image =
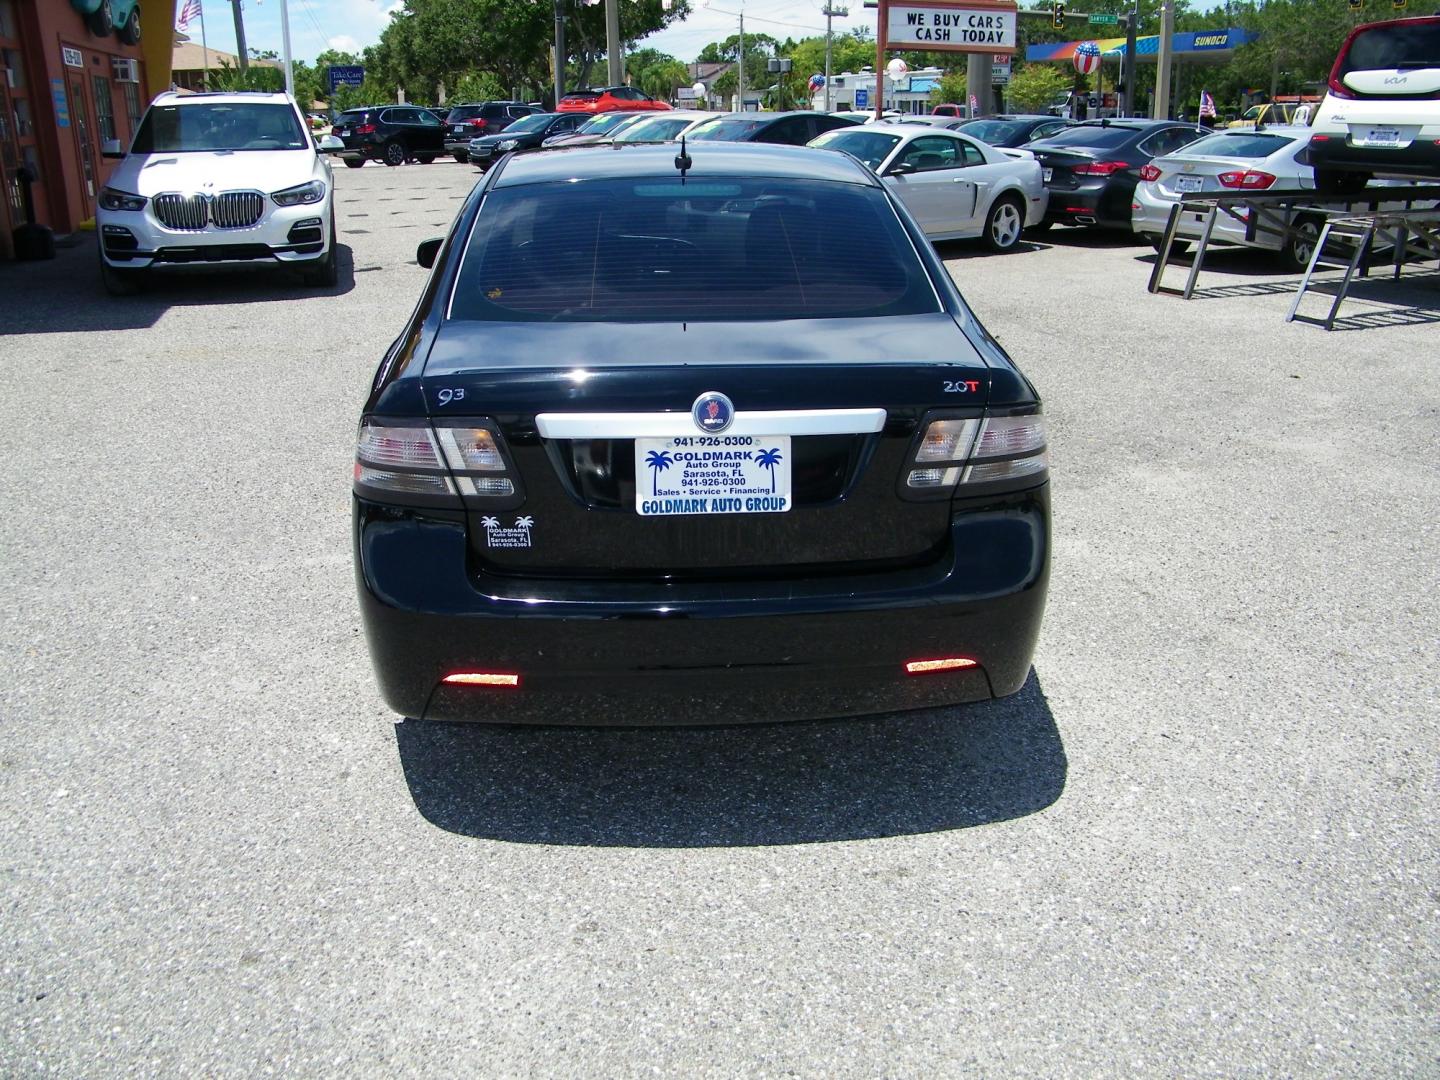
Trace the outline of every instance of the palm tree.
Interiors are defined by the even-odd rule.
[[[482,527],[487,530],[494,529],[499,527],[498,519],[488,515],[483,517],[481,521]]]
[[[647,467],[652,468],[652,496],[656,493],[659,472],[668,469],[673,462],[671,454],[667,451],[652,451],[648,452],[645,463]]]
[[[782,456],[778,447],[760,451],[755,458],[756,464],[769,470],[771,483],[771,494],[775,492],[775,467],[782,461]]]
[[[517,518],[514,527],[528,531],[534,524],[534,518],[527,515]]]

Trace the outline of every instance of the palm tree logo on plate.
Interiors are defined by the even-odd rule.
[[[758,451],[754,460],[758,466],[768,469],[770,473],[771,493],[775,492],[775,469],[782,459],[781,450],[777,447],[771,449]]]
[[[652,495],[657,494],[658,476],[661,471],[668,469],[674,461],[669,451],[656,451],[652,450],[647,453],[645,463],[652,471]]]

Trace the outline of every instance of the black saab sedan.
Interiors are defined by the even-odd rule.
[[[864,714],[987,699],[1016,692],[1026,680],[1046,598],[1050,545],[1047,440],[1038,394],[968,308],[920,229],[869,169],[845,155],[803,148],[689,142],[504,157],[469,196],[447,237],[422,243],[418,261],[434,268],[413,315],[382,361],[360,421],[354,476],[354,534],[359,601],[378,680],[389,706],[410,718],[503,722],[705,724]]]
[[[1049,193],[1049,204],[1040,229],[1056,224],[1094,226],[1131,231],[1131,203],[1140,178],[1140,169],[1154,158],[1169,154],[1211,132],[1194,124],[1140,119],[1106,119],[1076,124],[1024,145],[1042,165],[1042,176]]]

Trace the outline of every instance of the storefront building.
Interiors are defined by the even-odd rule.
[[[146,50],[156,51],[129,16],[138,6],[129,0],[0,0],[0,258],[12,258],[11,230],[26,221],[20,176],[23,167],[38,179],[32,186],[35,220],[61,234],[71,233],[93,216],[96,197],[114,163],[101,158],[102,143],[113,138],[128,144],[154,91],[168,87],[172,13],[166,0],[150,0],[140,9],[144,34],[158,34],[165,49],[157,86],[147,76]],[[89,11],[108,3],[112,18]],[[117,24],[106,34],[95,33],[108,21]]]

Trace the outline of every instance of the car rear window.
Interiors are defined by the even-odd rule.
[[[1299,140],[1291,136],[1257,133],[1206,136],[1184,147],[1182,152],[1187,156],[1206,156],[1236,158],[1264,158]]]
[[[1119,125],[1105,126],[1096,125],[1071,127],[1047,136],[1040,142],[1046,145],[1072,146],[1106,148],[1115,147],[1133,138],[1137,133],[1136,129]]]
[[[501,187],[485,195],[452,295],[449,317],[458,320],[622,322],[806,319],[930,313],[939,310],[937,293],[882,190],[853,184],[767,178],[685,179],[669,176]]]
[[[1029,121],[978,120],[962,124],[957,130],[972,137],[988,143],[994,144],[1002,142],[1014,135],[1022,133]]]
[[[173,153],[182,152],[299,150],[312,145],[295,111],[286,104],[213,102],[204,104],[156,105],[148,110],[131,147],[133,153]]]
[[[483,115],[483,106],[458,106],[451,109],[445,118],[447,123],[456,123]]]
[[[1440,21],[1418,23],[1382,25],[1358,34],[1340,60],[1339,77],[1354,71],[1378,70],[1404,68],[1440,68]]]

